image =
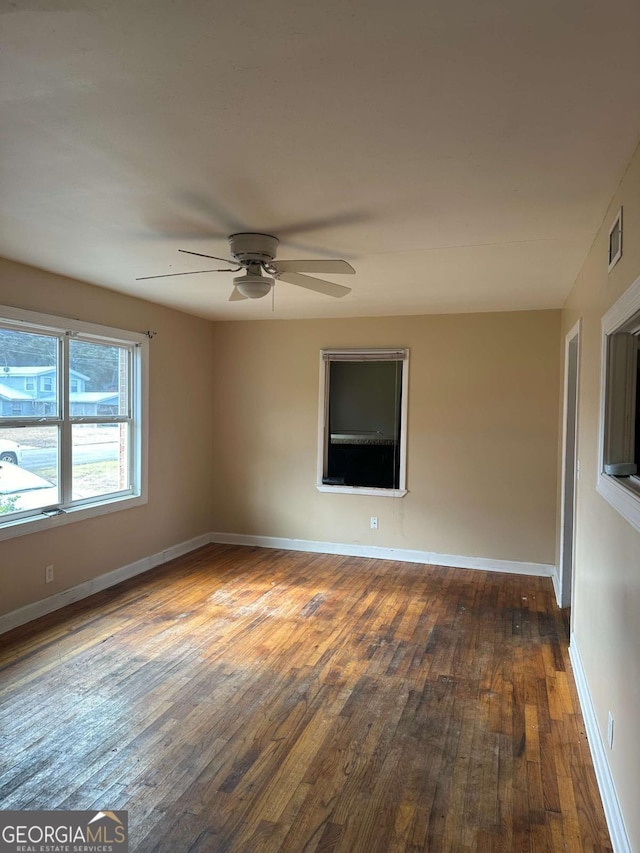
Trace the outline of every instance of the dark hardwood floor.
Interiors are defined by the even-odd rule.
[[[128,809],[132,851],[269,853],[438,851],[611,851],[569,663],[565,630],[549,580],[382,561],[227,546],[210,546],[0,637],[0,807],[4,809]]]

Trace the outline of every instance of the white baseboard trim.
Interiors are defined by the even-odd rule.
[[[589,744],[606,819],[615,853],[632,853],[631,843],[628,836],[601,734],[598,726],[597,719],[581,658],[575,638],[572,633],[569,648],[570,657]]]
[[[205,534],[129,564],[33,603],[27,605],[0,617],[0,634],[89,596],[156,567],[205,545],[210,543],[210,534]]]
[[[211,532],[209,542],[221,544],[230,544],[307,552],[312,552],[427,564],[441,566],[547,577],[554,577],[555,566],[544,564],[502,560],[479,557],[448,555],[425,551],[339,543],[217,532]]]
[[[210,543],[229,544],[380,559],[460,568],[548,577],[554,577],[555,567],[545,564],[488,559],[489,558],[448,555],[425,551],[274,537],[212,532],[192,539],[114,570],[25,606],[0,617],[0,634],[103,590]]]

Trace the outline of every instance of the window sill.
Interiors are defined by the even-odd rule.
[[[597,489],[598,493],[637,530],[640,531],[640,477],[634,476],[622,480],[603,473],[598,476]]]
[[[389,489],[366,487],[340,486],[335,486],[323,484],[316,484],[317,491],[329,493],[352,494],[366,496],[391,497],[403,497],[408,493],[408,489]]]
[[[143,505],[147,503],[147,496],[135,496],[127,495],[86,506],[76,507],[49,515],[44,513],[26,518],[22,518],[0,524],[0,541],[41,531],[53,529],[68,524],[113,513],[118,511]]]

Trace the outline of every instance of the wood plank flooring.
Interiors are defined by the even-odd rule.
[[[549,580],[383,561],[216,545],[204,549],[0,637],[0,807],[4,809],[128,809],[132,851],[170,853],[417,853],[421,851],[611,851],[568,658],[566,633]]]

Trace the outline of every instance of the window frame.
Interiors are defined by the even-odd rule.
[[[635,281],[606,313],[602,318],[601,375],[598,467],[596,488],[599,494],[638,531],[640,531],[640,473],[623,478],[605,472],[609,407],[609,396],[612,392],[609,374],[609,340],[612,335],[623,332],[640,334],[640,276]],[[617,383],[619,388],[623,388],[623,383]],[[639,417],[640,413],[636,412],[635,417]]]
[[[318,444],[316,489],[326,493],[390,497],[404,497],[407,493],[407,445],[408,423],[409,359],[409,349],[404,347],[386,348],[322,349],[320,353],[319,380]],[[327,458],[329,419],[329,397],[330,363],[337,360],[348,361],[402,361],[401,403],[400,408],[399,472],[399,488],[366,487],[334,485],[323,483]]]
[[[146,334],[7,306],[0,306],[0,318],[3,328],[11,328],[18,332],[53,335],[59,339],[59,359],[57,381],[57,412],[42,419],[32,418],[0,418],[2,427],[19,427],[40,423],[58,427],[59,480],[59,501],[51,506],[25,511],[0,521],[0,541],[10,538],[146,504],[148,500],[148,370],[149,338]],[[79,340],[98,344],[126,347],[129,351],[130,412],[125,416],[95,416],[71,415],[69,410],[70,370],[68,357],[70,340]],[[70,486],[72,474],[71,429],[74,424],[91,423],[116,423],[129,422],[129,448],[128,469],[130,485],[127,489],[108,494],[72,501]]]

